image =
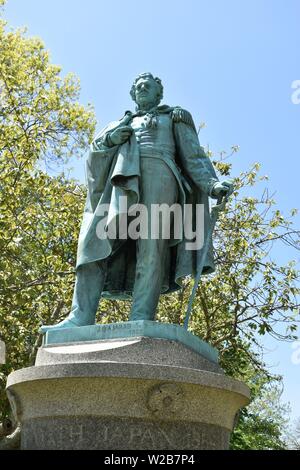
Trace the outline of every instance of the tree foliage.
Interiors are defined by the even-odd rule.
[[[292,450],[300,450],[300,418],[298,418],[291,429],[289,427],[287,434],[288,448]]]
[[[288,427],[290,409],[289,405],[282,403],[281,398],[283,390],[283,386],[279,378],[271,380],[261,374],[254,375],[250,370],[248,384],[251,390],[251,402],[249,406],[241,410],[239,417],[238,424],[231,437],[231,449],[236,450],[282,450],[287,449],[288,445],[286,437],[286,431]]]
[[[51,64],[48,53],[39,38],[28,38],[24,31],[10,31],[4,21],[0,21],[0,169],[1,173],[0,190],[0,247],[2,255],[0,261],[0,315],[1,335],[6,344],[8,361],[1,376],[1,409],[4,413],[7,405],[4,394],[5,376],[12,370],[29,364],[32,360],[37,338],[38,327],[42,320],[53,321],[56,315],[65,313],[64,306],[69,304],[72,288],[77,238],[81,216],[85,190],[72,181],[68,181],[63,175],[52,177],[40,170],[42,161],[49,165],[73,158],[85,151],[94,131],[95,121],[91,106],[84,107],[79,102],[79,82],[73,75],[61,78],[60,67]]]

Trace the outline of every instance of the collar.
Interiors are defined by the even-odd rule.
[[[171,113],[174,109],[174,107],[171,107],[167,105],[159,105],[161,106],[156,106],[147,111],[142,111],[136,110],[136,112],[135,113],[130,110],[126,110],[122,119],[120,120],[123,120],[127,115],[128,121],[128,122],[134,118],[135,117],[139,116],[143,116],[147,114],[151,116],[154,116],[160,114],[167,114]]]

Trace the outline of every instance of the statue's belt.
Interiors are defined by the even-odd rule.
[[[140,146],[140,158],[147,157],[155,158],[165,160],[172,160],[175,164],[175,156],[172,152],[165,149],[163,150],[148,146]]]
[[[155,158],[159,160],[165,161],[165,162],[169,167],[171,169],[169,165],[167,164],[170,162],[176,167],[178,175],[176,175],[183,186],[189,193],[192,192],[192,188],[183,174],[180,167],[177,164],[175,160],[175,156],[173,154],[167,153],[164,151],[149,149],[149,151],[147,154],[143,152],[140,153],[140,157],[143,158]]]

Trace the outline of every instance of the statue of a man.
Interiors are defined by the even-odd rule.
[[[132,297],[132,306],[129,320],[154,320],[160,294],[171,292],[181,287],[181,280],[186,276],[195,274],[202,251],[201,247],[195,250],[187,249],[185,234],[167,237],[163,236],[165,225],[174,226],[174,217],[160,219],[158,235],[152,238],[150,228],[147,236],[133,237],[119,230],[116,236],[110,237],[99,233],[99,227],[105,227],[106,233],[111,222],[127,217],[126,229],[130,220],[130,208],[139,203],[148,209],[147,221],[151,227],[151,206],[164,204],[170,207],[177,203],[182,208],[188,204],[193,208],[201,204],[204,211],[201,228],[205,237],[209,232],[210,223],[208,197],[218,198],[220,194],[233,192],[229,181],[219,182],[210,160],[200,145],[193,120],[189,112],[178,106],[160,105],[163,95],[161,80],[148,73],[143,73],[136,78],[131,89],[131,95],[136,104],[136,112],[127,111],[121,119],[108,125],[93,141],[87,163],[87,177],[88,193],[78,245],[76,279],[71,312],[68,317],[57,325],[40,327],[43,334],[50,329],[77,327],[94,324],[100,296],[112,299],[124,299]],[[215,271],[211,241],[205,257],[203,274]],[[189,228],[195,228],[196,218],[194,211]],[[122,202],[126,199],[126,209]]]

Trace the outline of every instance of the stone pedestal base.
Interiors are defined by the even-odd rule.
[[[237,411],[248,403],[249,391],[245,385],[224,375],[217,363],[210,360],[176,340],[140,336],[120,339],[100,339],[87,342],[44,345],[39,351],[35,366],[12,373],[8,379],[7,392],[22,429],[21,444],[22,449],[57,449],[158,450],[227,449],[230,435]]]

